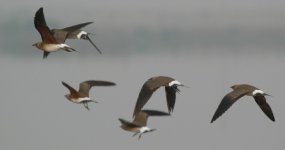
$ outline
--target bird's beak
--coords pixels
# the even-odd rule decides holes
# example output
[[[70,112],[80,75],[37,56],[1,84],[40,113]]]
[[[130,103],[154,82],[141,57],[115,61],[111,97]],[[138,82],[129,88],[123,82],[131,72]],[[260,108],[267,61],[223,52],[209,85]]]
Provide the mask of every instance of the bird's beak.
[[[187,88],[191,88],[189,86],[182,84],[180,86],[186,87]]]
[[[152,132],[158,130],[156,129],[152,129],[148,132]]]
[[[264,93],[264,96],[271,96],[272,98],[272,96],[266,93]]]
[[[89,35],[95,36],[97,34],[93,33],[86,33]]]
[[[99,103],[99,102],[94,100],[90,100],[90,102]]]
[[[139,132],[137,132],[133,134],[133,137],[137,135]]]
[[[36,46],[37,43],[35,43],[31,46]]]

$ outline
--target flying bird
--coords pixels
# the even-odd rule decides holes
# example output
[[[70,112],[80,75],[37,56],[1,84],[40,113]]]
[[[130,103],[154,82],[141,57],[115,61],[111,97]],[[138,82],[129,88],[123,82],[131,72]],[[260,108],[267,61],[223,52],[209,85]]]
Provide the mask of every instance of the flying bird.
[[[75,51],[77,51],[66,44],[62,43],[57,41],[50,30],[46,23],[43,11],[43,10],[42,6],[36,13],[34,19],[34,25],[36,29],[37,29],[41,36],[42,40],[41,42],[38,42],[32,45],[35,46],[39,49],[43,51],[43,58],[47,58],[50,52],[56,52],[54,51],[64,50],[68,52]]]
[[[66,39],[81,39],[88,40],[100,54],[102,54],[101,50],[96,46],[90,38],[90,37],[88,36],[92,34],[82,30],[80,29],[92,23],[94,22],[85,22],[87,23],[83,23],[75,25],[61,29],[52,29],[51,32],[52,32],[54,37],[56,38],[58,42],[64,43]]]
[[[83,104],[84,107],[88,110],[89,110],[88,103],[91,102],[97,103],[97,101],[92,100],[89,96],[89,92],[92,87],[95,86],[112,86],[116,85],[115,83],[107,81],[99,81],[93,80],[89,80],[87,81],[81,82],[79,86],[79,90],[78,91],[76,90],[72,87],[66,83],[62,81],[62,83],[70,92],[71,93],[64,96],[70,101],[79,104]]]
[[[178,86],[185,86],[178,81],[173,78],[165,76],[157,76],[149,79],[144,83],[138,96],[137,100],[133,114],[133,118],[138,112],[140,112],[143,107],[147,102],[155,91],[162,86],[166,87],[165,88],[167,104],[169,113],[173,111],[175,103],[176,97],[176,92],[180,92],[180,89],[179,91]]]
[[[265,96],[268,96],[268,94],[267,94],[261,90],[251,85],[245,84],[237,84],[230,87],[234,90],[224,96],[215,113],[211,121],[211,123],[213,122],[227,110],[231,107],[233,103],[240,99],[242,97],[246,95],[249,96],[253,96],[254,99],[261,109],[270,120],[275,121],[275,119],[272,111],[271,108],[267,102]]]
[[[121,125],[120,127],[125,130],[130,132],[134,132],[133,136],[135,136],[138,134],[139,134],[138,139],[140,139],[142,135],[142,134],[155,131],[157,129],[152,129],[148,127],[147,126],[147,120],[149,116],[169,116],[170,114],[165,112],[153,110],[143,110],[139,112],[135,115],[135,116],[133,121],[131,122],[121,118],[119,118],[120,123],[121,121]]]

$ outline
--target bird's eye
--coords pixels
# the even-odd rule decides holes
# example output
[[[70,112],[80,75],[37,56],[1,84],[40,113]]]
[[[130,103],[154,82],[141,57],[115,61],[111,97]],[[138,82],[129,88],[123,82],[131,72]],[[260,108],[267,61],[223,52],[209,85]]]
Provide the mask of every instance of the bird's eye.
[[[87,39],[87,35],[86,34],[82,34],[81,38],[83,39]]]

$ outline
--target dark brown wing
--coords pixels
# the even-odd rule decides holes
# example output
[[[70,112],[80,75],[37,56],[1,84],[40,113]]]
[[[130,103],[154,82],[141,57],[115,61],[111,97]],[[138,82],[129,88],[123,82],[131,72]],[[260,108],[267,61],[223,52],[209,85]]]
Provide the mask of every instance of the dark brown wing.
[[[55,38],[58,43],[64,43],[68,35],[68,32],[64,31],[60,29],[52,29],[51,31],[53,35],[54,39]]]
[[[70,86],[66,83],[62,81],[62,84],[70,91],[71,97],[78,97],[79,95],[77,91],[72,87]]]
[[[140,111],[143,112],[147,114],[147,115],[152,117],[153,116],[170,116],[170,114],[166,112],[162,111],[154,110],[144,109]]]
[[[174,108],[176,97],[176,90],[172,87],[165,87],[166,97],[168,109],[169,112],[172,112]]]
[[[85,82],[80,83],[79,87],[79,91],[81,94],[85,94],[83,95],[89,96],[89,92],[92,87],[95,86],[112,86],[116,85],[115,83],[108,81],[103,81],[93,80],[89,80],[87,81],[83,81]]]
[[[138,113],[135,115],[134,121],[133,119],[133,124],[139,125],[142,126],[146,126],[147,125],[147,121],[148,115],[146,112],[142,112],[142,111]]]
[[[159,87],[163,86],[167,86],[168,83],[174,80],[173,78],[163,76],[159,76],[157,77],[153,77],[147,80],[142,87],[138,97],[137,100],[133,114],[133,118],[136,114],[136,113],[140,112],[142,108],[148,101],[152,95]]]
[[[94,22],[85,22],[87,23],[83,23],[75,25],[61,29],[62,30],[63,30],[69,33],[72,32],[79,30],[84,27]]]
[[[267,102],[266,103],[266,99],[265,96],[264,96],[260,94],[253,96],[256,102],[264,113],[265,113],[267,117],[273,121],[275,121],[275,119],[271,108]]]
[[[134,119],[133,122],[134,124],[142,126],[146,126],[147,124],[147,120],[149,116],[169,116],[170,114],[166,112],[154,110],[142,110],[136,114]]]
[[[37,29],[41,36],[43,42],[50,44],[52,44],[57,43],[57,42],[53,36],[49,28],[46,23],[43,11],[43,10],[42,6],[36,13],[34,19],[34,24],[36,29]]]
[[[134,111],[133,116],[134,118],[136,114],[139,113],[142,108],[150,98],[155,90],[150,89],[147,84],[144,84],[143,87],[142,87],[138,97],[137,100]]]
[[[248,91],[240,90],[235,90],[231,92],[224,96],[215,113],[211,121],[211,123],[213,122],[219,117],[227,110],[231,107],[233,103],[237,101],[240,97],[244,96],[247,92]]]

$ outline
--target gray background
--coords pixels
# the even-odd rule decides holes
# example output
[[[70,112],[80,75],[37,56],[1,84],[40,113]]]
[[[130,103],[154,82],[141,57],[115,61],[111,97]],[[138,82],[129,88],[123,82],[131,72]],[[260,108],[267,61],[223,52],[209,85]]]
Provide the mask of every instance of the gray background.
[[[2,0],[0,7],[0,65],[1,73],[0,84],[1,94],[0,117],[1,121],[0,130],[0,149],[42,150],[61,149],[77,150],[106,149],[202,149],[229,149],[233,150],[250,149],[266,150],[271,149],[285,149],[284,130],[285,123],[284,114],[285,81],[284,77],[285,19],[285,1],[253,0],[190,0],[186,1],[160,0],[146,0],[142,1],[124,0],[89,0],[73,1],[53,0],[45,1],[25,0],[16,0],[10,1]],[[120,129],[119,117],[131,120],[133,108],[142,84],[149,78],[157,75],[167,75],[175,78],[191,88],[181,88],[182,94],[178,94],[174,112],[171,117],[150,118],[147,126],[159,129],[153,133],[145,134],[139,141],[130,133]],[[43,6],[46,19],[50,28],[59,28],[84,22],[95,21],[84,30],[97,34],[92,38],[104,54],[100,55],[87,41],[70,40],[66,42],[79,51],[71,53],[63,52],[51,53],[47,59],[42,60],[42,52],[31,45],[40,40],[40,36],[34,27],[33,22],[34,13]],[[244,97],[215,122],[210,125],[210,120],[223,96],[230,91],[230,86],[237,83],[246,83],[254,85],[272,95],[267,101],[271,105],[276,119],[274,123],[266,117],[251,97]],[[62,80],[77,88],[79,83],[87,79],[108,80],[118,83],[116,87],[103,87],[95,88],[90,91],[90,96],[101,103],[90,105],[91,111],[85,110],[83,106],[74,104],[66,100],[63,96],[69,91],[60,84]],[[144,108],[152,109],[167,110],[164,89],[159,89]]]

